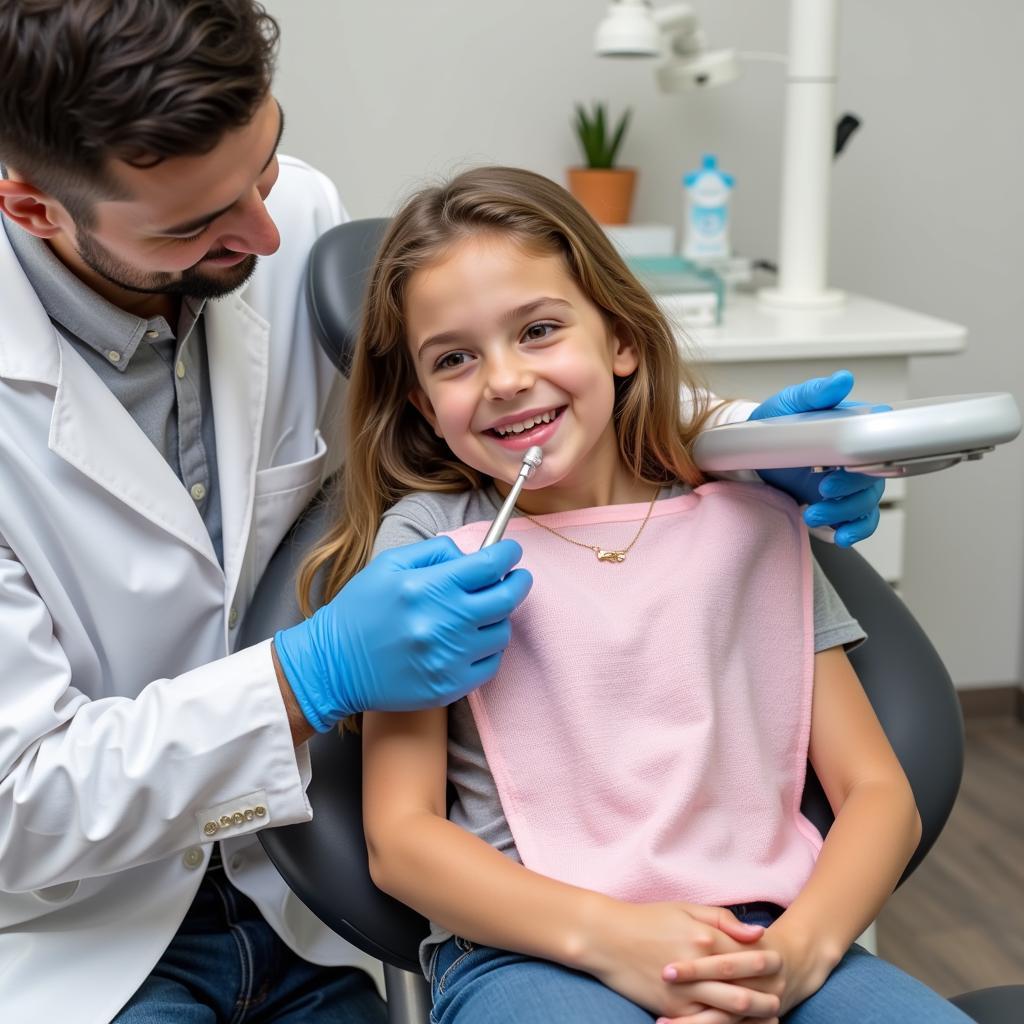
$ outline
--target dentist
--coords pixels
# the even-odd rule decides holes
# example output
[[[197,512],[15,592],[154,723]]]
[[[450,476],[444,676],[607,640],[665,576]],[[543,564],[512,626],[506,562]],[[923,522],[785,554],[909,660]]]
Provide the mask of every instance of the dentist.
[[[335,436],[343,385],[314,341],[304,300],[305,257],[317,236],[346,217],[331,183],[310,166],[277,154],[285,118],[270,90],[278,27],[254,0],[0,0],[0,414],[0,1005],[4,1021],[144,1022],[277,1020],[317,1024],[384,1020],[369,959],[323,927],[289,892],[255,839],[260,828],[309,820],[307,738],[354,711],[447,705],[492,676],[509,637],[509,616],[530,588],[511,540],[464,558],[442,539],[397,550],[376,560],[314,618],[284,633],[280,661],[270,641],[238,651],[236,630],[271,554],[342,456],[324,441]],[[879,490],[854,477],[831,477],[829,501],[819,501],[819,479],[803,471],[777,481],[850,543],[875,529]],[[755,416],[828,406],[846,397],[848,379],[791,388],[757,408]]]

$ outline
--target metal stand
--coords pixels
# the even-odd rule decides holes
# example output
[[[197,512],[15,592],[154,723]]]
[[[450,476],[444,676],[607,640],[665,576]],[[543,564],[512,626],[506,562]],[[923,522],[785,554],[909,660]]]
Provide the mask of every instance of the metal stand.
[[[431,1005],[430,995],[426,980],[421,976],[384,963],[384,972],[389,1024],[428,1024]]]

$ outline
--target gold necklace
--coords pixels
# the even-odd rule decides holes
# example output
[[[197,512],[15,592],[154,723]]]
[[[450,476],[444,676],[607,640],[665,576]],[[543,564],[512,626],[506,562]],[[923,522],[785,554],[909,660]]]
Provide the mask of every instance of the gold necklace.
[[[659,485],[655,490],[643,521],[631,541],[625,548],[617,550],[604,549],[597,545],[591,545],[570,538],[539,521],[517,507],[516,511],[540,528],[576,546],[593,551],[599,561],[610,563],[620,563],[624,562],[628,553],[636,543],[648,522],[655,502],[661,489]]]

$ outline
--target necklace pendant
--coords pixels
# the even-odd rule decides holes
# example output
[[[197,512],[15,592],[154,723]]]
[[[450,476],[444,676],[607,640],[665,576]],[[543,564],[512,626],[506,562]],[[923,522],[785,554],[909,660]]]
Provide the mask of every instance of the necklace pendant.
[[[622,550],[607,550],[598,548],[596,551],[596,556],[599,561],[613,563],[621,563],[625,561],[626,556],[626,552]]]

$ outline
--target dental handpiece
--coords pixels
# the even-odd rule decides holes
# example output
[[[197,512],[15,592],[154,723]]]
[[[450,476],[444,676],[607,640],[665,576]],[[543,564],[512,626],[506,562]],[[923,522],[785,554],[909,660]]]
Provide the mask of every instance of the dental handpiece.
[[[543,455],[540,446],[531,446],[524,454],[520,469],[509,493],[492,523],[480,547],[481,550],[496,543],[501,539],[514,510],[519,495],[525,482],[535,469],[541,465]]]

